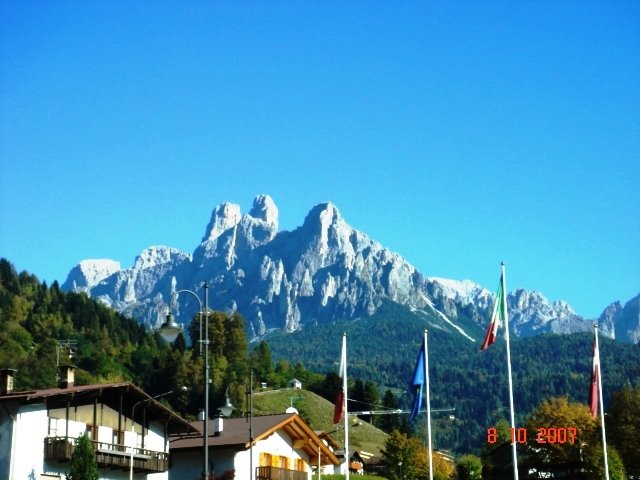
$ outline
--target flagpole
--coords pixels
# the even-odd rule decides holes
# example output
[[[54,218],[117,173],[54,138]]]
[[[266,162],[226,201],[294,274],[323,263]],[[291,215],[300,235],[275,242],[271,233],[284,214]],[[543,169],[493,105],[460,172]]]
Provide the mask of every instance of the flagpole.
[[[350,473],[349,469],[350,463],[348,435],[348,409],[347,370],[346,337],[346,333],[343,333],[342,346],[342,357],[341,362],[344,366],[344,371],[342,372],[343,382],[342,386],[344,395],[344,435],[345,439],[344,441],[345,445],[346,473],[346,480],[350,479]]]
[[[603,449],[604,460],[605,476],[606,480],[609,480],[608,460],[607,451],[605,427],[605,415],[603,406],[602,383],[598,338],[598,323],[594,324],[597,364],[597,373],[599,402],[601,417],[601,426]]]
[[[518,471],[516,445],[516,438],[515,433],[516,431],[514,415],[513,389],[511,368],[510,345],[508,319],[507,301],[506,278],[505,267],[504,262],[501,263],[502,295],[503,308],[505,324],[505,334],[507,358],[509,395],[510,409],[510,416],[512,436],[512,459],[514,470],[514,480],[519,480]]]
[[[433,480],[433,464],[432,459],[431,420],[430,397],[429,374],[429,358],[428,354],[427,331],[425,328],[424,335],[424,347],[425,369],[426,396],[427,412],[427,428],[428,444],[429,466],[429,479]]]

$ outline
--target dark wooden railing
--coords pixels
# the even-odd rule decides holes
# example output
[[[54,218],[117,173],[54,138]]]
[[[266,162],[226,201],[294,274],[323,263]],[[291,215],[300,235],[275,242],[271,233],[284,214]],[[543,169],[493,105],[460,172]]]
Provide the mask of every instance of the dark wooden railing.
[[[131,447],[120,445],[94,441],[91,441],[93,447],[96,454],[96,462],[99,467],[119,468],[130,469],[131,451]],[[168,470],[168,454],[160,452],[137,448],[134,448],[133,455],[133,470],[152,473],[157,472],[164,472]],[[75,448],[75,439],[64,437],[47,437],[44,442],[45,456],[45,460],[52,460],[61,462],[65,462],[69,461]]]
[[[257,467],[256,472],[257,470],[256,480],[305,480],[308,478],[308,474],[306,472],[290,470],[281,468],[266,466],[261,467]]]

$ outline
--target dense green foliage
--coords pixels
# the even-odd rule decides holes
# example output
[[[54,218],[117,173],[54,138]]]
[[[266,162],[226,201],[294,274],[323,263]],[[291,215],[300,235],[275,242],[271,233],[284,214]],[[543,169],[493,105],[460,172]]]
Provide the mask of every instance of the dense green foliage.
[[[203,357],[198,354],[198,347],[188,349],[181,335],[171,346],[166,344],[159,335],[149,332],[136,321],[125,317],[83,294],[62,292],[56,281],[49,287],[34,276],[24,272],[17,274],[8,260],[0,259],[0,367],[17,369],[15,388],[19,390],[54,387],[56,383],[56,365],[59,357],[61,364],[70,362],[76,365],[76,384],[84,384],[132,381],[153,396],[185,386],[189,387],[189,392],[164,398],[180,413],[194,419],[202,405],[203,389]],[[244,321],[240,315],[227,315],[213,311],[210,318],[211,411],[224,403],[227,387],[233,401],[242,406],[249,367],[248,350]],[[67,348],[59,348],[59,343],[67,340],[76,342],[72,358]]]
[[[336,372],[336,362],[340,355],[341,334],[347,332],[348,377],[374,382],[382,390],[388,389],[393,392],[401,408],[408,409],[413,399],[406,391],[427,324],[425,319],[396,304],[386,303],[373,317],[328,326],[312,327],[288,335],[274,334],[267,338],[274,359],[286,358],[293,362],[303,362],[306,367],[317,371]],[[508,416],[508,394],[505,343],[502,337],[486,351],[480,352],[478,342],[473,342],[460,335],[429,329],[431,409],[455,408],[455,412],[435,412],[433,416],[434,445],[438,448],[464,453],[480,453],[486,444],[487,429]],[[521,339],[512,339],[511,348],[516,424],[523,425],[526,418],[544,399],[565,394],[573,401],[587,403],[592,357],[592,334],[574,334],[570,335],[543,335]],[[603,338],[600,347],[605,408],[609,406],[612,393],[627,385],[640,385],[640,345],[624,344]],[[425,432],[422,418],[414,426],[414,432]]]
[[[605,417],[607,421],[606,428],[608,438],[608,442],[616,448],[624,464],[628,474],[640,479],[640,386],[633,389],[626,387],[624,389],[614,394],[609,412]]]
[[[83,294],[63,293],[55,281],[50,287],[25,271],[17,275],[10,262],[0,259],[0,367],[17,368],[16,390],[52,387],[56,382],[56,352],[59,340],[76,340],[77,346],[72,362],[77,365],[76,380],[78,384],[132,381],[154,396],[187,385],[188,393],[163,398],[184,417],[193,419],[202,405],[204,360],[197,343],[189,348],[181,335],[171,346],[132,319],[128,319]],[[283,387],[295,377],[307,388],[333,402],[341,382],[336,373],[342,333],[347,332],[350,411],[409,409],[412,398],[406,391],[429,316],[418,316],[395,303],[387,303],[372,317],[338,324],[309,327],[293,334],[274,334],[249,349],[244,321],[239,314],[210,313],[209,322],[211,397],[210,411],[223,404],[228,393],[239,414],[247,411],[246,394],[250,368],[254,373],[254,389],[264,381],[270,389]],[[500,338],[488,351],[479,352],[479,345],[458,334],[432,328],[429,332],[433,447],[459,453],[482,453],[487,441],[487,429],[507,417],[508,398],[504,340]],[[570,401],[586,404],[591,365],[592,336],[588,334],[546,335],[511,341],[517,425],[524,425],[525,420],[544,399],[565,394]],[[605,407],[615,410],[620,403],[639,402],[636,397],[611,402],[612,392],[640,385],[640,347],[602,339],[600,348],[604,383]],[[406,415],[383,415],[364,418],[388,432],[395,430],[421,437],[425,431],[424,414],[411,426]],[[610,427],[622,438],[638,438],[637,416],[633,416]],[[620,457],[637,470],[638,450],[619,448]],[[198,338],[199,321],[195,317],[190,328],[193,338]],[[468,321],[470,331],[480,331]],[[437,411],[455,407],[455,411]]]
[[[65,350],[61,350],[61,363],[72,362],[77,365],[76,380],[77,384],[100,383],[131,380],[150,389],[150,393],[161,392],[152,388],[163,368],[170,350],[159,337],[147,333],[143,327],[82,294],[63,293],[55,281],[50,288],[35,277],[24,272],[18,275],[10,263],[3,259],[0,262],[0,366],[18,369],[15,389],[27,389],[53,387],[56,383],[56,359],[59,340],[74,340],[78,343],[73,358],[68,358]]]
[[[92,445],[87,435],[83,435],[77,439],[75,447],[69,463],[70,473],[66,476],[68,480],[99,480],[99,475],[95,453]]]
[[[548,478],[549,473],[555,476],[596,480],[604,478],[604,466],[600,424],[600,418],[593,418],[586,404],[569,401],[566,396],[546,399],[534,410],[526,422],[526,438],[519,438],[517,445],[520,470],[538,472],[539,478]],[[608,434],[608,462],[610,479],[626,479],[625,466],[618,452],[619,448],[637,448],[635,439],[629,446],[626,438]],[[487,448],[484,457],[484,475],[486,479],[503,478],[499,472],[504,470],[500,457],[491,454],[491,448]],[[619,423],[624,419],[640,415],[637,405],[630,402],[619,406],[618,410],[607,414],[607,424]],[[494,446],[505,449],[510,452],[509,434],[501,436],[502,440]],[[640,396],[640,388],[634,391],[625,390],[630,398],[634,395]],[[616,392],[614,396],[619,397],[621,392]]]

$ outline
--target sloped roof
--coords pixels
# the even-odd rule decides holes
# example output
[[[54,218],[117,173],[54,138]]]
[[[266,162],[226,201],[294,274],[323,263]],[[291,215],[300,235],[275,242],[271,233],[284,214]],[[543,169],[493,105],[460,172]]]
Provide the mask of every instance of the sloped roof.
[[[143,401],[147,419],[168,422],[169,433],[192,432],[198,431],[188,422],[135,385],[129,382],[98,384],[75,386],[64,388],[52,388],[27,391],[14,391],[0,396],[0,403],[16,402],[23,404],[45,403],[49,408],[57,408],[64,407],[69,401],[71,405],[85,405],[92,404],[95,398],[119,412],[120,399],[122,396],[123,408],[122,412],[124,416],[130,417],[134,405]],[[136,418],[143,407],[136,409]]]
[[[292,439],[295,448],[302,450],[310,457],[312,464],[317,464],[318,446],[321,452],[321,463],[338,465],[339,461],[335,455],[296,413],[256,416],[252,417],[252,427],[254,435],[254,443],[266,438],[280,430]],[[209,419],[209,435],[208,444],[210,448],[244,450],[249,449],[250,445],[249,428],[249,418],[242,417],[223,420],[223,431],[217,435],[214,431],[214,421]],[[171,435],[170,440],[170,451],[174,453],[184,450],[194,450],[203,448],[203,421],[197,421],[190,424],[198,430],[198,434],[180,435]]]

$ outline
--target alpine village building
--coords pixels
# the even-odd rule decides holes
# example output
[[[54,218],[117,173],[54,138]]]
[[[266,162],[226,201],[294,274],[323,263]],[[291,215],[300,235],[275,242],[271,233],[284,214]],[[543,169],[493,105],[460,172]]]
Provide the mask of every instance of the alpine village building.
[[[130,472],[135,480],[201,480],[203,469],[203,422],[188,422],[130,382],[78,386],[74,384],[74,369],[69,366],[63,366],[58,387],[29,391],[15,391],[13,387],[15,369],[0,369],[0,480],[63,480],[69,472],[69,463],[78,438],[86,434],[94,449],[100,480],[128,480]],[[323,472],[340,469],[340,463],[329,444],[322,440],[295,412],[287,414],[212,420],[208,442],[210,480],[249,479],[250,466],[254,469],[254,480],[309,480],[320,465]]]

